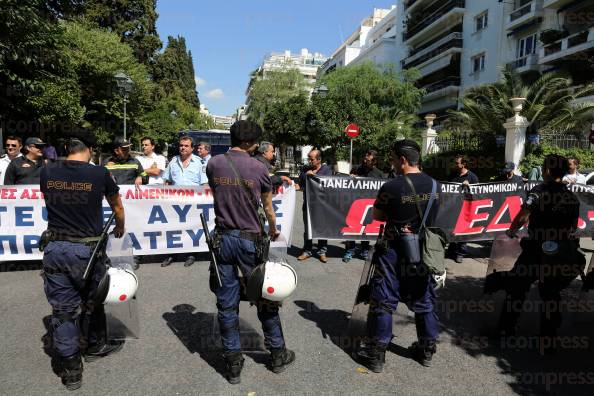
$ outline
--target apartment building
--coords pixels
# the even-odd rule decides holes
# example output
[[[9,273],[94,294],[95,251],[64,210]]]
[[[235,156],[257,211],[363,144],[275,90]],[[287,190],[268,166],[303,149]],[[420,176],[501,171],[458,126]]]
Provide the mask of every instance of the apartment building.
[[[383,37],[388,34],[394,36],[396,31],[395,27],[396,19],[396,6],[392,6],[391,9],[374,9],[371,15],[365,18],[355,30],[334,52],[318,70],[318,77],[336,69],[350,64],[356,60],[360,60],[360,55],[364,54],[365,58],[379,63],[384,60],[394,62],[394,54],[390,54],[389,51],[384,51],[385,47],[381,46]],[[375,48],[370,52],[372,46]]]
[[[297,69],[308,83],[308,87],[310,94],[313,90],[315,84],[319,67],[324,64],[327,58],[320,53],[312,53],[307,49],[302,49],[299,53],[295,54],[288,50],[281,52],[272,52],[265,57],[262,64],[251,74],[246,93],[246,109],[249,113],[250,93],[253,83],[260,79],[266,78],[266,75],[269,71],[282,69],[287,67]]]

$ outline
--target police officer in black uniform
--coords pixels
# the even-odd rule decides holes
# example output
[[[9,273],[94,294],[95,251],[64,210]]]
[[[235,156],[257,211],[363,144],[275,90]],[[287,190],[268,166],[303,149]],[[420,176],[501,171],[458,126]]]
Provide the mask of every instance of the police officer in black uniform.
[[[549,337],[548,342],[542,344],[546,352],[553,352],[556,347],[555,342],[556,332],[561,323],[561,313],[559,307],[561,291],[582,272],[585,265],[585,257],[579,250],[579,239],[574,235],[579,215],[579,201],[561,180],[568,170],[568,160],[564,157],[552,154],[546,156],[542,169],[544,182],[534,187],[530,192],[520,211],[513,220],[510,229],[506,232],[509,237],[515,237],[518,230],[528,222],[528,236],[521,240],[522,251],[511,271],[502,274],[503,285],[507,292],[506,302],[501,315],[500,329],[505,336],[514,336],[526,294],[534,282],[538,281],[539,293],[543,301],[544,308],[541,312],[540,337]]]
[[[131,143],[121,137],[116,137],[113,143],[114,155],[108,158],[103,164],[115,179],[118,185],[128,185],[135,184],[137,187],[143,184],[143,177],[147,183],[148,181],[148,177],[141,164],[138,160],[130,155]]]
[[[437,213],[441,188],[438,182],[419,170],[420,158],[420,146],[415,142],[407,139],[398,141],[391,147],[391,161],[396,172],[401,176],[387,182],[381,187],[374,205],[373,216],[375,220],[387,222],[383,242],[377,246],[374,255],[375,270],[370,285],[370,306],[367,325],[369,339],[364,348],[357,353],[358,360],[374,372],[382,372],[385,359],[385,351],[392,338],[392,316],[399,302],[404,302],[414,312],[418,340],[410,348],[413,358],[428,367],[435,352],[439,329],[438,319],[435,310],[435,282],[428,268],[420,260],[418,233],[422,221],[416,201],[424,213],[431,198],[433,203],[425,225],[431,226]],[[435,187],[436,195],[431,194]]]
[[[17,157],[11,161],[6,170],[4,181],[4,185],[17,185],[38,184],[40,175],[41,169],[44,164],[43,159],[43,150],[46,145],[40,138],[33,137],[27,139],[25,142],[25,148],[27,152],[24,156]]]
[[[105,315],[101,301],[95,301],[97,286],[107,270],[99,261],[85,283],[81,278],[103,227],[102,201],[104,196],[116,215],[116,225],[113,233],[118,239],[124,235],[124,211],[119,194],[119,188],[106,168],[89,165],[91,154],[89,142],[73,138],[68,143],[68,156],[65,160],[50,164],[42,169],[40,187],[44,195],[48,218],[48,227],[40,243],[44,253],[43,264],[44,290],[52,309],[50,330],[63,384],[70,390],[79,388],[82,383],[82,370],[81,352],[86,362],[90,362],[122,348],[122,343],[107,343],[105,331]]]

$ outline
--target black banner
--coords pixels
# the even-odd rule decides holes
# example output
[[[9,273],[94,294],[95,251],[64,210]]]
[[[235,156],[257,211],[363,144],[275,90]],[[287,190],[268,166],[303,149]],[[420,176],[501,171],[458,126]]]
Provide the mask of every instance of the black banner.
[[[308,235],[315,239],[342,240],[375,240],[382,222],[372,220],[372,210],[379,188],[390,179],[361,178],[329,176],[308,177],[306,191],[308,207],[309,225]],[[537,183],[486,183],[471,185],[467,191],[461,184],[442,182],[439,210],[435,225],[443,230],[451,241],[467,241],[490,240],[503,233],[510,227],[512,219],[520,210],[526,194]],[[594,229],[594,187],[582,185],[571,185],[570,189],[580,201],[580,218],[578,222],[578,236],[591,236]]]

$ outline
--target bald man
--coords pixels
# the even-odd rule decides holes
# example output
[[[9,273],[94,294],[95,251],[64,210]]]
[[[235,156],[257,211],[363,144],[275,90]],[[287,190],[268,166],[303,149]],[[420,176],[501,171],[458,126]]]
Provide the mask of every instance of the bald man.
[[[306,181],[306,177],[321,176],[331,176],[333,173],[331,168],[327,165],[322,163],[321,152],[318,150],[311,150],[308,155],[308,160],[309,166],[304,168],[299,177],[299,181],[296,188],[302,190],[304,194],[303,199],[303,207],[302,205],[304,228],[304,248],[298,260],[303,261],[313,256],[313,240],[307,236],[308,227],[307,216],[307,205],[305,197]],[[326,263],[327,259],[326,253],[327,251],[327,240],[318,240],[318,247],[317,254],[321,262]]]

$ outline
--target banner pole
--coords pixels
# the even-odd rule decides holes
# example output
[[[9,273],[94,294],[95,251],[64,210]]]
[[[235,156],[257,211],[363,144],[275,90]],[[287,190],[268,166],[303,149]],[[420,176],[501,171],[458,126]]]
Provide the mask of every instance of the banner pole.
[[[350,160],[349,162],[350,166],[349,173],[350,173],[353,167],[352,165],[353,147],[353,140],[351,137],[350,142]]]

